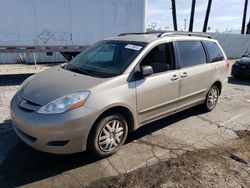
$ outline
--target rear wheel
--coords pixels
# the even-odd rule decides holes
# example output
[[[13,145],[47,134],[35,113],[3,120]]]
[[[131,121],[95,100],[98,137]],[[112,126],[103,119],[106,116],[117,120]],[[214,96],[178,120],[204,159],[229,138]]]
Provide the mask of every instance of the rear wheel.
[[[105,116],[101,119],[96,125],[94,129],[91,133],[88,144],[88,147],[92,154],[93,154],[99,157],[106,157],[111,155],[118,151],[119,149],[124,143],[126,139],[128,132],[128,125],[126,119],[120,114],[116,113]]]
[[[204,111],[208,112],[213,110],[215,107],[218,101],[219,93],[219,89],[217,85],[213,85],[209,90],[207,94],[206,98],[203,104],[203,107]]]

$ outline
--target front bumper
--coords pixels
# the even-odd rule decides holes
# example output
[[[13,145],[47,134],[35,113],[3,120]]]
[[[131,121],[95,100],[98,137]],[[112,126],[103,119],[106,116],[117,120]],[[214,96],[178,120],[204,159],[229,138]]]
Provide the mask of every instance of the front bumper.
[[[250,78],[250,69],[239,67],[241,66],[233,65],[232,68],[231,75],[238,77],[243,77]]]
[[[12,99],[10,108],[11,112],[11,118],[14,129],[16,133],[20,138],[22,140],[31,147],[41,151],[52,153],[63,154],[67,154],[79,152],[86,150],[87,141],[89,133],[94,122],[98,116],[95,109],[88,108],[83,106],[77,109],[60,114],[50,115],[38,114],[35,112],[28,112],[20,108],[17,104],[16,96]]]

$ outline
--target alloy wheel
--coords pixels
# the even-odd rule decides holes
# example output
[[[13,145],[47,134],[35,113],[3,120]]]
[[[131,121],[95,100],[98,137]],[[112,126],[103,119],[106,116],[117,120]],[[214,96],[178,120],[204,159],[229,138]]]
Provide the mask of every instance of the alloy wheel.
[[[211,90],[209,92],[208,97],[207,104],[210,109],[213,109],[215,106],[217,102],[218,98],[218,90],[215,88],[211,88]]]
[[[124,134],[124,126],[122,122],[118,120],[113,120],[105,124],[100,133],[98,139],[98,145],[101,150],[105,152],[109,152],[113,150],[119,146],[123,138]]]

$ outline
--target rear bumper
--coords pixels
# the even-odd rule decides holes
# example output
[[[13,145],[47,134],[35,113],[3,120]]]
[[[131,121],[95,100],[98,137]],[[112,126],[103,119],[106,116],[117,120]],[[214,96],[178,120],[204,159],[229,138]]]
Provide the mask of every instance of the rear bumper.
[[[16,133],[20,138],[23,141],[31,147],[41,151],[52,153],[63,154],[67,154],[79,152],[86,150],[87,141],[90,130],[95,121],[98,116],[95,110],[90,108],[84,107],[79,108],[62,114],[50,115],[37,114],[36,112],[27,112],[20,108],[19,107],[16,102],[16,95],[11,102],[11,117],[13,126]]]

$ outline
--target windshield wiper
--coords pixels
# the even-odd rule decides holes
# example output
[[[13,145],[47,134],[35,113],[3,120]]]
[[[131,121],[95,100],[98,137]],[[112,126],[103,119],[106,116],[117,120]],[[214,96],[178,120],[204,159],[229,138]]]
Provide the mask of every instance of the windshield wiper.
[[[66,68],[68,70],[70,70],[77,73],[80,73],[94,77],[95,77],[97,76],[93,74],[86,70],[79,67],[74,66],[70,64],[68,64]]]

